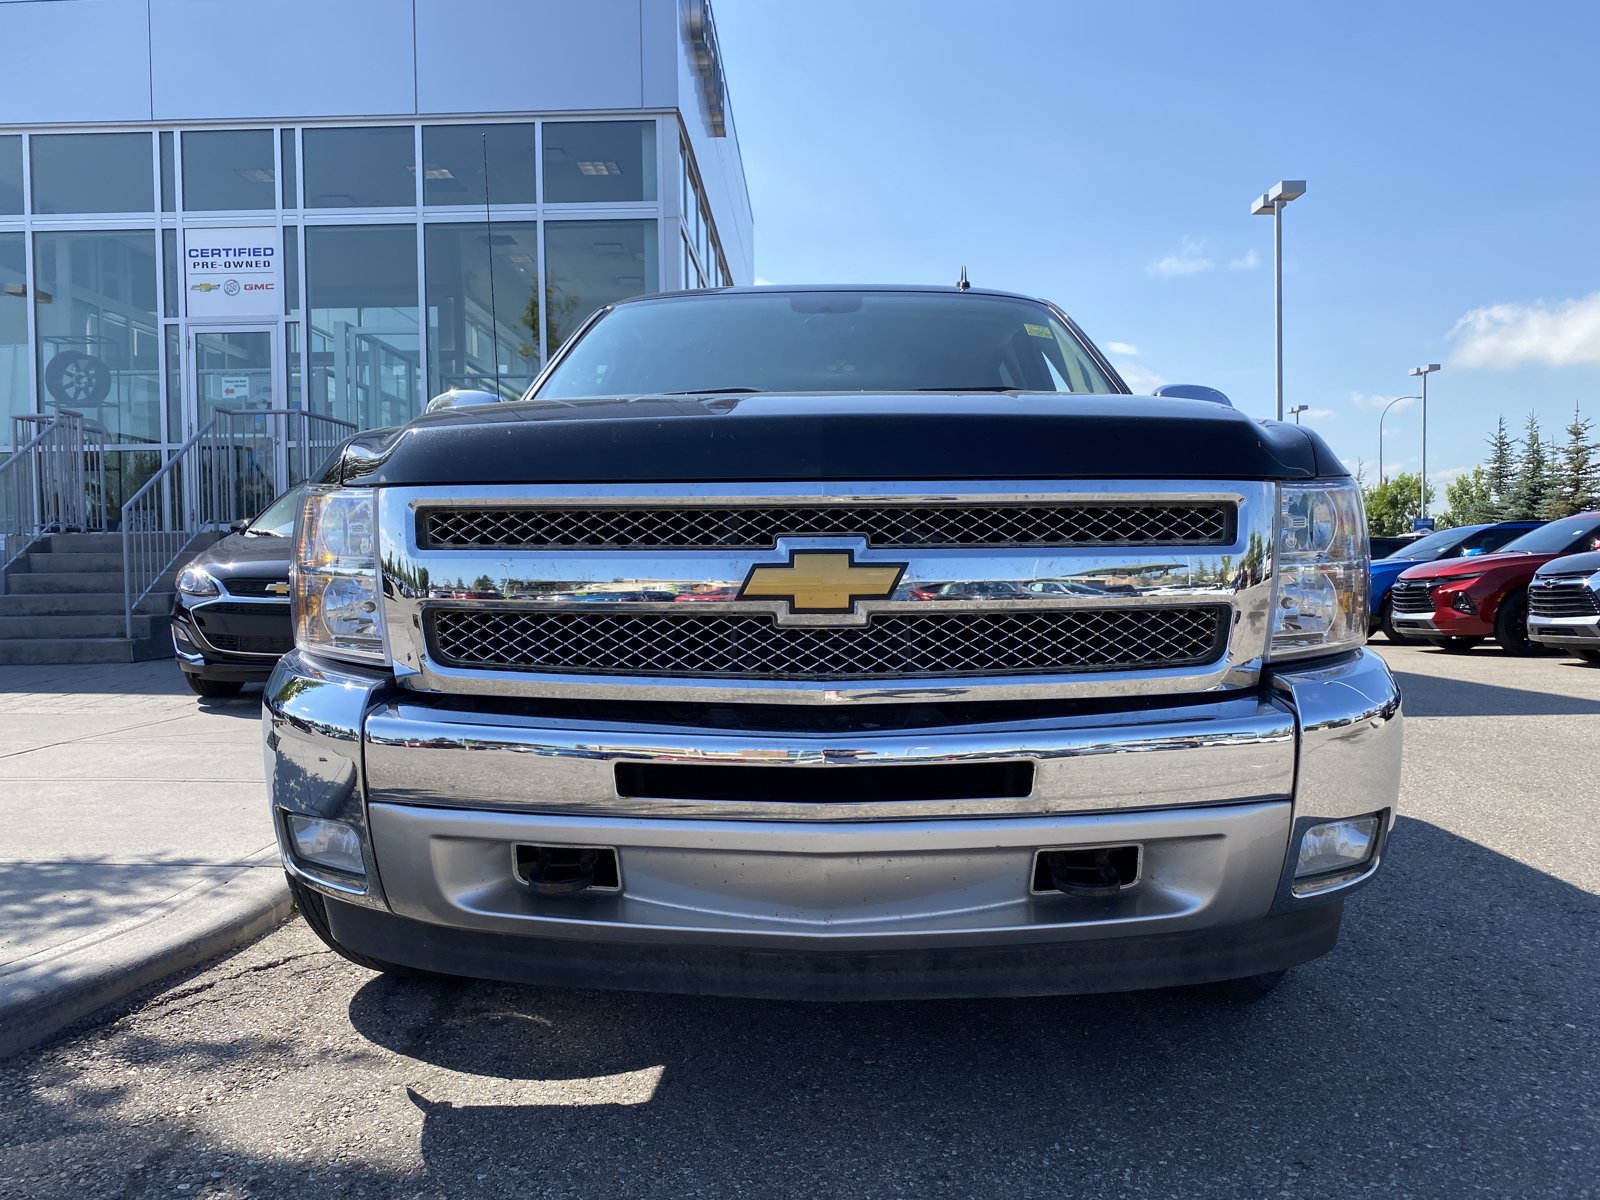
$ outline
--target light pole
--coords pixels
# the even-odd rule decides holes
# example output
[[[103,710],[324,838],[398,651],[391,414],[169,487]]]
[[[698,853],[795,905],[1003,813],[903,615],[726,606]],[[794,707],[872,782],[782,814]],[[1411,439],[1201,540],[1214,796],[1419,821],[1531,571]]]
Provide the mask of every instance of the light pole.
[[[1252,202],[1251,215],[1272,215],[1274,219],[1274,258],[1276,401],[1276,418],[1281,421],[1284,417],[1283,380],[1282,294],[1282,254],[1281,217],[1283,206],[1305,194],[1306,186],[1305,180],[1279,180],[1269,191]]]
[[[1420,487],[1421,515],[1425,519],[1428,513],[1426,459],[1427,411],[1427,379],[1428,375],[1441,369],[1440,364],[1428,364],[1412,368],[1408,373],[1411,377],[1421,377],[1421,480]]]
[[[1294,416],[1295,422],[1298,426],[1300,423],[1300,414],[1309,410],[1309,405],[1305,404],[1301,404],[1292,407],[1288,410],[1290,414]]]
[[[1390,401],[1383,411],[1380,417],[1379,462],[1379,482],[1381,486],[1385,479],[1383,465],[1384,456],[1383,452],[1384,424],[1388,411],[1396,404],[1402,401],[1421,399],[1417,395],[1398,397]]]

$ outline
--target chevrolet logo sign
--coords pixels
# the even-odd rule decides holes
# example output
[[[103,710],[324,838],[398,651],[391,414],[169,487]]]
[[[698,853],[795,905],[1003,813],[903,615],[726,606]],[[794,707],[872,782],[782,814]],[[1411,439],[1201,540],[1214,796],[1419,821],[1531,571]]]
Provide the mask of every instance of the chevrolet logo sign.
[[[794,551],[787,564],[754,566],[739,591],[739,599],[775,599],[787,601],[790,614],[849,614],[858,601],[889,598],[909,565],[904,563],[857,564],[852,551]]]
[[[201,282],[190,285],[190,290],[199,291],[205,293],[219,289],[222,285],[206,282]]]
[[[290,591],[290,587],[287,582],[279,581],[268,584],[263,590],[267,593],[279,596],[287,596]]]

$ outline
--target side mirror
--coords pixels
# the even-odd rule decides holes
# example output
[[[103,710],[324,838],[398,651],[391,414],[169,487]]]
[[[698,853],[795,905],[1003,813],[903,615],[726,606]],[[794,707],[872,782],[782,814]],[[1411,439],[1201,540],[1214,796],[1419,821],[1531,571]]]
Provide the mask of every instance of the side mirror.
[[[1232,407],[1230,399],[1220,391],[1206,386],[1187,384],[1166,384],[1156,389],[1152,394],[1157,397],[1182,398],[1204,401]]]
[[[249,519],[240,519],[229,523],[228,530],[230,534],[236,534],[244,532],[250,525]]]

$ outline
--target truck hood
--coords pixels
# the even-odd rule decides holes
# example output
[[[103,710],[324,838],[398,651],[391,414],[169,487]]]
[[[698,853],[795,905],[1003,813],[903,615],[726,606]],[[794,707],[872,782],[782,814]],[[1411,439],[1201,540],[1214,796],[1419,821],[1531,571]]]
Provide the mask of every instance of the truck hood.
[[[1600,551],[1591,551],[1552,559],[1539,569],[1538,575],[1572,575],[1600,571]]]
[[[402,427],[356,438],[346,451],[341,478],[364,485],[1104,478],[1290,480],[1349,474],[1316,433],[1290,424],[1257,421],[1231,408],[1203,401],[1118,395],[858,393],[687,396],[526,402],[436,412]]]

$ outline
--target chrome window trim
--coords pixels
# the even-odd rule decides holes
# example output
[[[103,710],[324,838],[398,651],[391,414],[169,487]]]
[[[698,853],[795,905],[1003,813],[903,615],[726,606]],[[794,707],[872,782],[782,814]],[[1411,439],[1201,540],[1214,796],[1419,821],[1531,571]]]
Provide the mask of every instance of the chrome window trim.
[[[398,685],[416,691],[495,696],[824,704],[896,702],[922,698],[999,700],[1188,694],[1248,688],[1259,680],[1270,628],[1275,484],[1255,481],[1029,480],[814,483],[495,485],[379,488],[380,558],[384,565],[385,614]],[[605,584],[639,590],[742,581],[752,564],[784,561],[793,549],[858,549],[861,561],[907,562],[906,584],[938,580],[1027,582],[1172,564],[1213,583],[1122,597],[1041,595],[1014,601],[866,601],[847,618],[821,617],[816,623],[863,623],[875,612],[920,611],[937,602],[940,611],[1174,605],[1219,601],[1234,610],[1228,645],[1221,660],[1195,667],[1041,675],[908,679],[886,688],[881,681],[727,679],[574,675],[447,667],[428,654],[423,616],[430,607],[547,609],[553,602],[484,596],[459,599],[430,597],[419,584],[425,567],[431,579],[488,580],[562,593]],[[896,501],[910,504],[1095,502],[1136,502],[1221,501],[1236,507],[1233,543],[1206,547],[1025,547],[875,550],[855,538],[791,538],[772,551],[484,550],[430,552],[417,547],[417,512],[422,508],[483,505],[806,504]],[[783,611],[784,601],[699,602],[706,611]],[[683,611],[676,603],[618,600],[629,611]],[[593,611],[593,603],[556,603],[552,607]],[[1260,555],[1254,572],[1243,569],[1251,552]],[[786,623],[814,620],[785,614]]]

